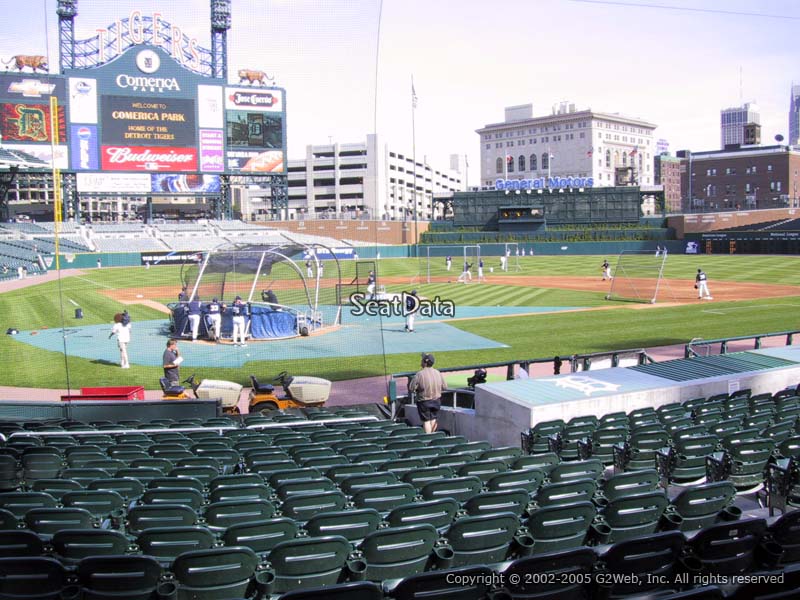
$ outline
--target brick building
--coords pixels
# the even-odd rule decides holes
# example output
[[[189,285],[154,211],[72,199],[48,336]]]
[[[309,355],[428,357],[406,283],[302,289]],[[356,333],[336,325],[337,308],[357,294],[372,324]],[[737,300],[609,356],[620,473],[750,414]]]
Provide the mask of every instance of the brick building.
[[[793,207],[800,207],[800,148],[781,145],[767,146],[744,146],[725,150],[692,153],[688,151],[678,152],[681,163],[681,194],[684,212]]]
[[[682,208],[681,177],[681,159],[667,154],[663,154],[655,157],[654,166],[654,184],[663,186],[666,212],[670,213],[681,212]]]

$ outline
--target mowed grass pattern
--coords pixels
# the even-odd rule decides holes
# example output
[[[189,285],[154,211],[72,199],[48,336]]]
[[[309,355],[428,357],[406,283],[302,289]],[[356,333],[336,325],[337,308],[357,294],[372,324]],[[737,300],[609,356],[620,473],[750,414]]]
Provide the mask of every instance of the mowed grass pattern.
[[[520,258],[521,271],[499,273],[499,257],[484,257],[489,284],[425,283],[425,259],[385,259],[377,261],[379,278],[397,278],[408,283],[386,285],[390,292],[417,289],[422,296],[448,298],[463,306],[573,306],[615,309],[454,321],[453,326],[510,346],[505,349],[438,353],[437,362],[447,366],[608,350],[645,347],[686,342],[695,337],[710,338],[757,334],[798,328],[799,297],[791,297],[735,302],[716,302],[673,307],[654,307],[644,310],[626,303],[606,301],[602,293],[503,285],[505,276],[558,276],[599,278],[603,258],[615,265],[616,256],[538,256]],[[149,268],[123,268],[90,270],[77,277],[64,270],[61,282],[50,282],[0,294],[0,328],[27,330],[61,327],[63,323],[69,328],[86,324],[108,323],[110,330],[112,315],[127,307],[134,320],[134,344],[146,344],[160,357],[166,339],[144,340],[136,337],[136,320],[167,319],[161,312],[141,304],[122,305],[102,291],[154,287],[173,289],[176,294],[162,301],[173,300],[180,288],[180,267],[156,266]],[[0,336],[0,385],[66,388],[66,364],[71,386],[141,385],[154,390],[161,375],[160,368],[136,366],[124,371],[105,362],[77,358],[37,349],[7,336]],[[258,352],[280,353],[280,342],[259,345],[252,362],[241,369],[184,368],[186,376],[194,369],[204,378],[231,380],[247,385],[250,372],[268,377],[282,370],[325,377],[336,380],[378,375],[417,368],[418,354],[391,354],[391,340],[387,340],[387,355],[354,359],[332,358],[292,361],[258,361]],[[698,267],[707,271],[712,289],[716,280],[800,286],[800,258],[793,256],[669,256],[664,274],[669,279],[692,280]],[[283,266],[257,285],[257,292],[270,285],[280,287],[281,278],[290,276]],[[354,261],[342,262],[342,283],[349,283],[355,275]],[[324,271],[328,287],[337,282],[330,264]],[[74,319],[76,304],[83,309],[84,320]],[[327,301],[334,296],[330,288],[322,295]],[[459,261],[454,249],[454,270]],[[453,282],[459,273],[450,271]],[[282,301],[294,295],[287,292]]]

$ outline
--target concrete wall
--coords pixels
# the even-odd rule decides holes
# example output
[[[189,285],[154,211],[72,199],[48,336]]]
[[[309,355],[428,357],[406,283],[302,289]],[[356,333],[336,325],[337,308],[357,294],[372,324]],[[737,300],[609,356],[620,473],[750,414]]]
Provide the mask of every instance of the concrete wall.
[[[414,244],[421,234],[427,231],[429,227],[429,221],[373,221],[351,220],[313,220],[307,219],[295,221],[273,221],[258,223],[266,226],[293,232],[343,239],[374,243],[393,245],[406,244]]]

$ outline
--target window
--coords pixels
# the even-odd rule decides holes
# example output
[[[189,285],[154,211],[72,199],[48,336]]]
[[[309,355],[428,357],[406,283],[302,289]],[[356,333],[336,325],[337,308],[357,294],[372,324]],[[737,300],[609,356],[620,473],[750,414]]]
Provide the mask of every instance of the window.
[[[768,172],[772,172],[773,168],[774,167],[770,164],[767,165],[767,170]]]
[[[549,157],[547,153],[543,153],[541,156],[541,168],[544,169],[549,169]]]
[[[491,144],[486,144],[486,149],[490,149],[491,148]]]
[[[605,160],[606,165],[605,163],[606,168],[610,168],[611,166],[611,154],[610,149],[606,149]]]
[[[536,154],[531,154],[529,158],[530,165],[530,170],[533,171],[537,170],[537,158]]]
[[[500,174],[501,173],[503,172],[503,167],[502,160],[503,159],[498,157],[496,160],[496,173]]]
[[[518,170],[523,173],[526,169],[525,155],[519,155],[518,160]]]

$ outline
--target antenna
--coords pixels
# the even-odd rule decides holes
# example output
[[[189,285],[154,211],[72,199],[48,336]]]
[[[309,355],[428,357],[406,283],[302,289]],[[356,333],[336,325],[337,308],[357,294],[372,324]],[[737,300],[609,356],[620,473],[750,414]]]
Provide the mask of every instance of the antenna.
[[[739,73],[740,76],[739,81],[739,87],[740,101],[740,105],[744,104],[743,103],[743,87],[742,78],[743,80],[742,73],[742,67],[740,64]]]

